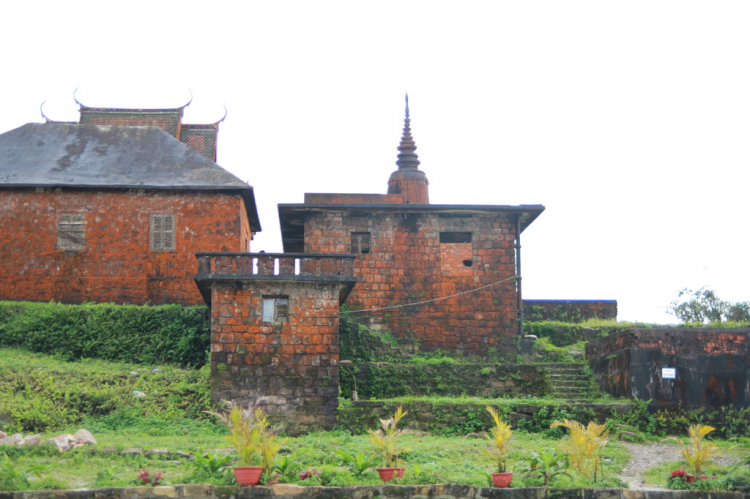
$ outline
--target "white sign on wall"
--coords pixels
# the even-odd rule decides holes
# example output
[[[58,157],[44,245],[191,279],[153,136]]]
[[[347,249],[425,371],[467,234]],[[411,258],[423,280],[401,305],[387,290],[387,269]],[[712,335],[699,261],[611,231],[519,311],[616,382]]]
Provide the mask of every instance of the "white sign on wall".
[[[676,368],[662,368],[662,379],[676,379]]]

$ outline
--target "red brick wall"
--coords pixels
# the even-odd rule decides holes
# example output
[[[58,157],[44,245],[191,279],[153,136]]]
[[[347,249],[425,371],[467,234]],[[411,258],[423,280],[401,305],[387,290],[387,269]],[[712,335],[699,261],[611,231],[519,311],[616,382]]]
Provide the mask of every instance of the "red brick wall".
[[[234,280],[227,283],[215,282],[212,287],[211,303],[212,325],[211,359],[212,395],[215,399],[233,400],[242,404],[253,403],[260,397],[265,397],[261,404],[269,414],[287,422],[287,431],[292,434],[323,427],[331,427],[336,424],[339,371],[338,313],[339,309],[338,283],[310,282],[288,282],[253,280],[237,284]],[[289,314],[286,322],[272,323],[262,321],[263,296],[287,296],[289,303]]]
[[[109,190],[45,189],[0,189],[0,256],[0,300],[56,301],[78,303],[89,301],[142,304],[178,303],[188,305],[203,304],[202,298],[192,277],[198,272],[194,253],[200,251],[246,251],[241,246],[242,233],[248,234],[247,221],[240,216],[244,209],[240,195],[183,191],[177,192],[146,190]],[[83,213],[85,217],[85,249],[81,251],[65,251],[57,249],[57,230],[59,214]],[[176,214],[176,251],[149,251],[150,214]]]
[[[334,211],[310,214],[305,227],[305,251],[313,253],[350,253],[351,232],[371,232],[371,253],[357,256],[354,275],[360,279],[345,304],[356,309],[369,309],[430,300],[474,289],[506,279],[515,274],[515,221],[505,214],[485,213],[459,218],[441,218],[438,213],[403,213],[369,211],[369,216],[351,216],[349,211]],[[457,297],[426,304],[366,313],[373,328],[390,330],[399,337],[416,337],[424,350],[442,349],[475,354],[486,354],[491,346],[502,350],[503,339],[516,336],[516,291],[514,282],[509,282]],[[440,232],[472,232],[472,243],[440,243]],[[464,266],[463,261],[471,259],[471,267]]]

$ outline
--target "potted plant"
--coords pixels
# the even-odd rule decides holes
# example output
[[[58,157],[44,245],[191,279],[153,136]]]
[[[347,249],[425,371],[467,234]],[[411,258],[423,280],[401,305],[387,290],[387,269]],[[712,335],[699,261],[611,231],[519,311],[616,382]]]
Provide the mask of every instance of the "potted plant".
[[[512,481],[512,471],[506,471],[508,445],[512,435],[511,425],[501,420],[498,413],[494,407],[488,406],[486,408],[492,417],[494,423],[494,427],[490,429],[490,433],[487,436],[490,446],[489,451],[496,463],[497,472],[491,473],[492,482],[495,487],[509,487]]]
[[[211,412],[227,425],[231,434],[226,438],[235,448],[239,455],[238,466],[233,467],[236,481],[241,485],[257,485],[264,471],[270,472],[273,470],[274,458],[279,449],[283,445],[283,441],[278,441],[278,430],[270,425],[268,417],[261,408],[251,405],[245,408],[230,402],[224,402],[230,409],[229,414],[215,413]],[[260,460],[260,466],[255,464]]]
[[[374,445],[380,454],[384,467],[376,468],[381,479],[385,482],[392,480],[394,476],[402,478],[405,468],[401,467],[402,461],[401,455],[409,450],[401,447],[399,441],[403,431],[397,428],[397,424],[407,413],[399,406],[392,417],[385,419],[379,419],[381,428],[377,430],[370,430],[370,440]]]

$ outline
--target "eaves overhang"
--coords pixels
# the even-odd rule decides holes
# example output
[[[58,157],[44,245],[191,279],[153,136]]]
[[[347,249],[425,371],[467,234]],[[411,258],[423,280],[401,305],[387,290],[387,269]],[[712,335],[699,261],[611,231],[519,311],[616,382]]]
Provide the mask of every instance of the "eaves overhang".
[[[409,213],[450,213],[454,214],[493,213],[501,213],[518,216],[522,233],[546,208],[542,205],[474,205],[452,204],[387,204],[337,203],[323,203],[313,204],[302,203],[298,204],[279,204],[278,207],[284,252],[304,252],[304,229],[306,217],[312,213],[329,212],[333,211],[344,212],[362,212]]]

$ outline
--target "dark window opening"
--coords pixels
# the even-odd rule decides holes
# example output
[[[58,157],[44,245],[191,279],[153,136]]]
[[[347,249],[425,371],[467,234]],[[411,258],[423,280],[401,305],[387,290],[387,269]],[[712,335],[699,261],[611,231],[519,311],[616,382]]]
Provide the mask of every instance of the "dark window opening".
[[[367,212],[352,212],[350,215],[350,217],[355,218],[363,218],[370,217],[371,215],[371,213]]]
[[[474,216],[470,213],[439,213],[437,218],[471,218]]]
[[[463,260],[463,265],[467,267],[472,267],[473,263],[473,261],[471,260]]]
[[[468,243],[472,242],[472,232],[440,232],[440,243]]]
[[[355,254],[369,254],[371,250],[371,241],[369,232],[353,232],[351,236],[351,246],[350,253]]]
[[[57,243],[57,248],[61,250],[72,251],[80,251],[85,249],[85,240],[84,236],[85,228],[84,214],[61,214],[58,220]]]

